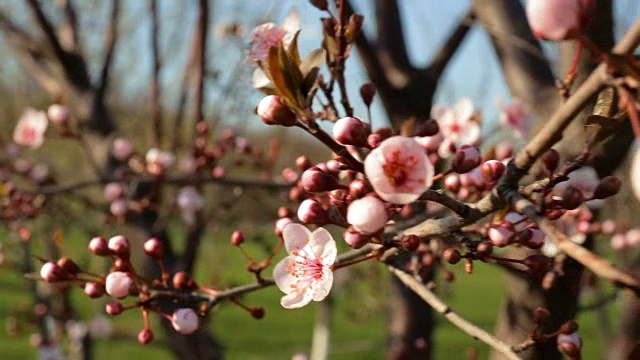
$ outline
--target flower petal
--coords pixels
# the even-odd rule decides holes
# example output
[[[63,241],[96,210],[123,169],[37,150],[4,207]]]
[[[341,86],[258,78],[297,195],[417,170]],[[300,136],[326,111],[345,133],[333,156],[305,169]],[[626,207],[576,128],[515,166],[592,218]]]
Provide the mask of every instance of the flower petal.
[[[322,264],[329,266],[333,264],[337,255],[337,250],[336,243],[330,233],[325,229],[319,226],[311,235],[309,244],[311,247],[312,251],[317,258],[322,258]]]
[[[304,226],[296,223],[292,223],[284,227],[283,231],[283,235],[284,243],[287,253],[291,254],[293,250],[298,250],[303,248],[307,245],[307,241],[311,239],[311,231]]]
[[[293,309],[302,307],[306,305],[311,301],[313,297],[310,291],[305,291],[303,292],[294,292],[286,295],[281,298],[281,305],[285,308],[289,309]]]
[[[273,273],[273,277],[276,284],[279,289],[286,294],[292,293],[293,289],[292,285],[296,283],[298,279],[292,276],[287,270],[288,267],[291,262],[295,261],[293,256],[288,256],[281,260],[274,268]]]
[[[333,283],[333,272],[328,268],[323,268],[323,275],[322,279],[317,282],[314,287],[313,296],[313,301],[321,301],[325,299],[328,295],[332,287]]]

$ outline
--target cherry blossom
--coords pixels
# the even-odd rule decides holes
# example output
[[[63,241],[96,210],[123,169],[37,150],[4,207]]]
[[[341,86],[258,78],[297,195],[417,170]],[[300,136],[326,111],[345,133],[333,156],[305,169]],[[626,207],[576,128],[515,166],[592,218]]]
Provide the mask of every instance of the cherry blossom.
[[[194,332],[198,329],[199,325],[199,320],[198,316],[193,309],[189,308],[180,308],[175,311],[172,315],[171,320],[173,328],[180,333],[184,335],[188,335]]]
[[[592,4],[592,0],[528,0],[526,11],[529,24],[533,32],[538,38],[555,41],[566,40],[575,37],[573,33],[583,27],[588,19]]]
[[[111,273],[106,277],[105,284],[105,288],[107,293],[112,296],[116,298],[123,298],[129,295],[130,288],[133,286],[134,282],[132,278],[125,272],[116,271]]]
[[[204,200],[195,187],[191,186],[187,186],[180,189],[176,197],[176,203],[178,210],[179,210],[183,220],[186,224],[191,225],[195,223],[195,217],[196,213],[202,209],[204,205]]]
[[[414,201],[431,186],[434,173],[434,169],[422,146],[413,139],[400,136],[394,136],[384,141],[365,158],[365,172],[376,193],[384,200],[396,204],[407,204]]]
[[[586,166],[570,173],[567,181],[559,183],[554,189],[554,193],[559,194],[563,194],[568,187],[572,187],[578,190],[582,193],[584,199],[590,199],[600,180],[594,168]],[[598,208],[602,206],[604,200],[596,199],[587,201],[586,204],[591,208]]]
[[[42,111],[37,111],[32,108],[27,108],[20,117],[14,130],[13,137],[14,142],[19,145],[28,146],[35,149],[41,146],[44,140],[44,134],[48,125],[48,119],[46,113]]]
[[[461,98],[451,109],[441,105],[434,105],[431,115],[437,122],[440,128],[440,131],[444,137],[444,145],[452,144],[457,145],[471,145],[478,142],[480,135],[480,127],[475,117],[475,113],[472,101],[468,98]]]
[[[512,130],[514,135],[518,138],[524,138],[528,136],[535,121],[535,119],[526,108],[522,100],[515,98],[509,103],[504,105],[499,99],[498,102],[498,106],[500,110],[499,120],[501,127]]]
[[[333,284],[333,275],[331,267],[335,261],[337,253],[336,243],[328,231],[320,227],[313,232],[299,224],[292,223],[284,228],[283,234],[284,244],[289,255],[276,265],[273,272],[273,276],[278,288],[286,294],[281,300],[281,305],[287,309],[298,308],[306,305],[311,301],[322,301],[329,293]]]
[[[347,212],[347,221],[358,231],[364,234],[372,234],[382,229],[388,220],[388,216],[383,202],[377,198],[372,196],[367,196],[361,199],[355,200],[349,205]]]
[[[48,117],[51,122],[58,125],[63,125],[67,123],[70,117],[70,110],[66,106],[58,104],[53,104],[48,107],[47,112]]]

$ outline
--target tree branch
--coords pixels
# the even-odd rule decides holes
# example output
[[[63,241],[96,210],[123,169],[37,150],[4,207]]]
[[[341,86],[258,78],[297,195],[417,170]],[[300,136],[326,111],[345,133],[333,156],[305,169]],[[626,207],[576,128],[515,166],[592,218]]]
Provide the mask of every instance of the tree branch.
[[[433,80],[436,81],[440,78],[444,70],[449,63],[451,59],[455,54],[457,50],[462,43],[475,21],[475,14],[473,8],[471,7],[463,17],[455,30],[451,34],[445,43],[434,57],[431,63],[428,67],[428,70]]]
[[[150,103],[152,123],[152,138],[150,142],[152,147],[159,147],[162,142],[162,128],[160,108],[160,91],[159,76],[161,64],[160,65],[158,40],[159,24],[157,4],[157,0],[150,0],[151,26],[152,24],[151,33],[152,63],[152,78],[150,99]]]
[[[469,335],[485,343],[505,355],[507,359],[517,360],[521,359],[513,350],[511,346],[501,341],[489,333],[473,324],[458,314],[423,284],[411,275],[393,266],[387,268],[402,282],[412,290],[427,303],[437,312],[442,315],[453,324]]]
[[[117,41],[118,34],[117,27],[119,14],[120,0],[112,0],[112,9],[109,22],[106,29],[105,46],[105,54],[99,80],[97,85],[96,94],[96,101],[102,102],[108,85],[109,75],[114,55],[115,46]]]

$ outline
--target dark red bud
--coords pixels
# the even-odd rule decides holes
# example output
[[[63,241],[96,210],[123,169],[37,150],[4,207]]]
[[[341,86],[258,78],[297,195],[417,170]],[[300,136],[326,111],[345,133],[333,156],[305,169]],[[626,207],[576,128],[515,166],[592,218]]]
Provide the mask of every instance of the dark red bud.
[[[542,162],[545,167],[549,172],[553,172],[558,167],[559,161],[559,155],[557,151],[553,149],[550,149],[550,150],[543,154],[542,157]]]
[[[401,245],[404,250],[413,252],[417,250],[420,244],[420,238],[416,235],[407,235],[402,238]]]
[[[175,273],[173,277],[172,281],[174,288],[182,290],[193,290],[198,287],[194,280],[184,271],[180,271]]]
[[[301,178],[300,183],[305,191],[312,193],[322,192],[334,190],[339,186],[337,180],[326,172],[317,167],[311,167],[303,172]]]
[[[476,252],[479,257],[483,257],[490,256],[492,253],[493,249],[493,245],[491,241],[490,240],[486,240],[481,242],[477,245]]]
[[[362,98],[362,99],[366,106],[370,106],[376,93],[376,89],[374,84],[370,82],[363,84],[360,88],[360,94]]]
[[[231,244],[235,246],[240,246],[245,240],[245,236],[243,232],[238,230],[237,230],[233,232],[231,236]]]
[[[577,208],[584,202],[584,198],[581,191],[571,186],[568,186],[563,193],[562,197],[564,208],[568,210],[572,210]]]
[[[444,250],[443,254],[443,258],[448,262],[451,264],[457,264],[462,258],[462,257],[460,253],[457,249],[453,248],[449,248]]]
[[[138,335],[138,341],[142,344],[147,344],[153,341],[154,338],[153,333],[150,329],[147,328],[140,331]]]
[[[579,327],[578,323],[572,320],[570,320],[562,324],[559,330],[561,334],[569,335],[576,332],[577,331]]]
[[[69,257],[63,256],[57,261],[57,265],[64,271],[70,274],[74,275],[80,272],[81,270],[79,266],[71,259]]]
[[[310,159],[306,156],[303,155],[296,158],[295,164],[299,169],[304,171],[313,166],[313,165]]]
[[[104,295],[106,291],[104,285],[104,284],[96,282],[87,282],[84,286],[84,294],[91,298],[98,298]]]
[[[256,319],[260,319],[264,318],[265,314],[265,311],[263,307],[259,306],[254,306],[256,307],[251,307],[249,310],[252,317]]]
[[[96,255],[102,256],[106,256],[110,254],[110,249],[109,251],[107,240],[102,237],[96,237],[92,238],[88,246],[90,252]]]
[[[550,313],[547,308],[539,307],[534,311],[534,322],[539,325],[543,325],[548,323],[549,322],[551,318]]]
[[[615,176],[608,176],[603,178],[596,187],[594,191],[593,198],[596,199],[604,199],[617,194],[620,190],[622,184],[620,179]]]
[[[328,9],[328,0],[310,0],[310,3],[314,6],[320,10],[325,11],[329,10]]]
[[[106,304],[105,309],[106,312],[110,315],[114,316],[118,315],[124,311],[124,309],[121,303],[117,301],[110,301],[110,302]]]
[[[357,179],[352,181],[349,185],[349,195],[355,199],[358,199],[363,197],[368,193],[371,191],[366,181],[361,179]]]
[[[143,246],[144,250],[147,255],[157,260],[162,260],[163,258],[163,249],[162,242],[158,239],[154,237],[149,239],[143,244]]]
[[[415,132],[414,136],[424,137],[425,136],[432,136],[436,135],[439,131],[439,126],[436,120],[430,119],[429,119]]]

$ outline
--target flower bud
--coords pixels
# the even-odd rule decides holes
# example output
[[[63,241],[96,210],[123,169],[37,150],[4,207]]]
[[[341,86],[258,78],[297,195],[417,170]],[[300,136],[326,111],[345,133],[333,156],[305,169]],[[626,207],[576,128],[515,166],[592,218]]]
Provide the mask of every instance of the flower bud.
[[[171,320],[173,328],[178,332],[184,335],[188,335],[194,332],[198,329],[199,325],[199,320],[198,316],[193,309],[189,308],[180,308],[173,313]]]
[[[153,341],[154,337],[153,333],[150,329],[146,328],[140,331],[138,335],[138,341],[142,344],[147,344]]]
[[[293,112],[284,104],[279,96],[269,95],[261,100],[257,108],[257,113],[265,124],[271,125],[294,126],[297,122],[297,118],[294,112]]]
[[[554,149],[550,149],[542,155],[541,159],[544,166],[549,172],[551,172],[555,171],[558,166],[559,162],[559,156],[558,152]]]
[[[371,237],[368,235],[362,234],[351,227],[344,231],[343,236],[346,244],[352,248],[359,249],[370,241]]]
[[[112,156],[116,159],[120,161],[126,161],[132,156],[133,152],[133,147],[132,143],[128,140],[123,138],[115,138],[112,144],[111,150]]]
[[[492,184],[496,183],[504,174],[506,170],[506,166],[500,161],[496,160],[490,160],[481,165],[481,173],[486,182]]]
[[[443,258],[448,262],[451,264],[457,264],[462,258],[462,257],[460,253],[457,249],[453,248],[448,248],[444,250],[443,254]]]
[[[142,245],[146,254],[157,260],[162,260],[163,258],[163,249],[162,242],[158,239],[154,237],[149,239]]]
[[[107,184],[106,183],[104,190],[104,197],[108,202],[112,202],[120,198],[124,195],[124,186],[120,183],[116,182],[112,182]]]
[[[487,234],[493,245],[500,247],[508,246],[513,240],[515,234],[515,230],[512,223],[508,221],[504,221],[497,226],[491,226],[488,231]]]
[[[349,185],[349,195],[355,199],[361,198],[371,191],[371,190],[366,181],[361,179],[354,179]]]
[[[351,145],[359,147],[365,147],[367,144],[367,138],[369,134],[369,130],[368,125],[363,122],[359,119],[354,117],[345,117],[340,119],[334,124],[332,132],[334,137],[337,142],[343,145]]]
[[[250,307],[249,309],[251,316],[256,319],[260,319],[264,318],[265,314],[265,309],[262,307],[260,306]]]
[[[106,291],[109,295],[119,299],[124,298],[129,295],[130,291],[134,284],[133,280],[126,272],[116,271],[111,273],[106,277],[105,286]]]
[[[298,168],[303,171],[307,170],[308,169],[313,166],[313,165],[310,159],[306,156],[302,155],[297,158],[296,159],[295,163]]]
[[[293,222],[292,218],[286,217],[285,218],[281,218],[275,221],[274,233],[278,236],[282,236],[282,232],[285,227]]]
[[[363,198],[355,200],[349,205],[347,212],[347,222],[352,225],[356,230],[361,232],[364,234],[372,234],[382,229],[388,220],[387,212],[384,203],[376,197],[367,196]]]
[[[569,210],[573,210],[577,208],[584,202],[584,198],[581,191],[570,185],[565,189],[562,195],[562,202],[565,209]]]
[[[124,259],[128,259],[130,255],[130,246],[129,242],[127,238],[121,235],[117,235],[109,239],[108,243],[108,247],[111,252],[115,255]]]
[[[87,282],[84,286],[84,294],[91,298],[98,298],[104,295],[106,290],[103,284],[96,282]]]
[[[568,321],[562,324],[559,330],[561,334],[569,335],[578,331],[579,326],[578,323],[572,320],[568,320]]]
[[[313,193],[329,191],[336,189],[338,187],[338,183],[336,179],[328,173],[324,171],[317,167],[311,167],[303,172],[301,178],[300,183],[304,190],[308,192]]]
[[[124,311],[124,308],[120,302],[116,301],[111,301],[105,305],[105,310],[107,314],[114,316],[118,315]]]
[[[240,246],[245,240],[245,236],[243,232],[238,230],[237,230],[233,232],[231,236],[231,244],[234,246]]]
[[[531,270],[532,275],[536,278],[542,278],[546,272],[550,270],[551,266],[552,266],[551,259],[541,254],[535,254],[527,257],[523,260],[523,264]]]
[[[439,130],[439,126],[436,120],[432,119],[428,119],[414,134],[414,136],[420,137],[431,136],[438,134]]]
[[[482,157],[477,147],[465,145],[456,150],[456,154],[452,164],[452,169],[457,173],[462,174],[467,173],[479,166],[482,160]]]
[[[569,335],[563,334],[558,335],[557,342],[558,350],[566,355],[571,359],[579,358],[581,350],[582,344],[582,339],[576,334],[574,333]]]
[[[407,235],[402,238],[401,243],[402,248],[407,251],[416,251],[418,248],[421,242],[420,243],[420,238],[416,235]]]
[[[548,323],[550,321],[551,317],[549,310],[543,307],[538,307],[534,312],[534,320],[535,324],[540,325],[544,325]]]
[[[364,16],[357,14],[352,14],[349,18],[345,32],[345,37],[348,42],[353,42],[358,34],[360,33],[364,20]]]
[[[526,238],[526,240],[522,241],[522,245],[532,249],[540,249],[544,245],[544,241],[545,235],[540,229],[536,228],[529,228],[524,230],[530,234]]]
[[[175,289],[184,290],[195,290],[198,286],[189,274],[184,271],[180,271],[175,273],[172,279],[172,284]]]
[[[490,241],[486,240],[479,243],[476,248],[477,255],[482,258],[483,257],[489,256],[492,254],[493,248],[493,243]]]
[[[50,121],[55,124],[59,125],[63,125],[67,124],[71,114],[69,110],[66,106],[58,104],[53,104],[48,107],[47,111],[47,115]]]
[[[529,24],[535,36],[541,39],[547,40],[558,41],[575,38],[575,32],[581,30],[588,20],[590,1],[568,0],[529,0],[527,3],[526,11]]]
[[[66,256],[62,256],[57,262],[57,265],[65,272],[74,275],[82,271],[81,270],[80,267],[70,258]]]
[[[40,272],[40,276],[47,282],[52,282],[64,280],[68,276],[64,271],[59,265],[52,261],[51,261],[44,264],[41,268]]]
[[[110,254],[110,250],[109,250],[107,241],[102,237],[95,237],[90,240],[90,242],[88,246],[89,251],[94,254],[100,256],[106,256]]]
[[[370,82],[363,84],[360,88],[360,94],[363,101],[367,107],[370,106],[376,93],[376,89],[374,84]]]
[[[298,209],[297,216],[303,223],[323,225],[329,223],[329,216],[327,212],[319,201],[313,198],[303,200]]]
[[[604,199],[617,194],[620,190],[621,186],[621,181],[618,177],[614,176],[607,176],[600,181],[596,187],[593,194],[593,199]]]

